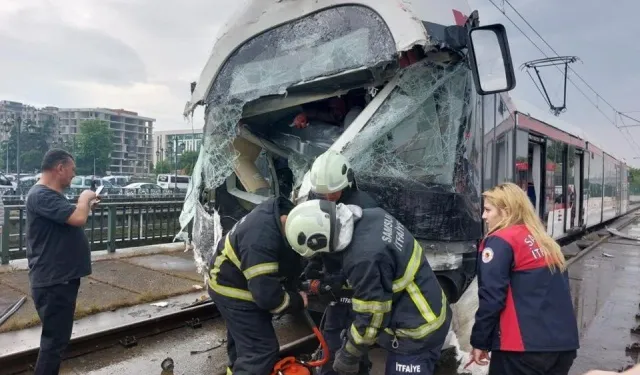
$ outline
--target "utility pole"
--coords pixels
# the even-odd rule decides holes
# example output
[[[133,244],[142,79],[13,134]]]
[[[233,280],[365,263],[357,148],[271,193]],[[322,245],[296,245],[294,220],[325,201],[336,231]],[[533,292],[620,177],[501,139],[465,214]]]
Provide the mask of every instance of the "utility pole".
[[[177,138],[174,138],[174,142],[175,168],[175,173],[174,188],[176,192],[177,190],[177,186],[178,166],[178,142]]]
[[[20,179],[20,137],[21,129],[22,117],[18,116],[16,123],[17,129],[17,134],[16,132],[17,137],[16,154],[16,169],[17,167],[16,174],[17,174],[16,179],[19,185]]]

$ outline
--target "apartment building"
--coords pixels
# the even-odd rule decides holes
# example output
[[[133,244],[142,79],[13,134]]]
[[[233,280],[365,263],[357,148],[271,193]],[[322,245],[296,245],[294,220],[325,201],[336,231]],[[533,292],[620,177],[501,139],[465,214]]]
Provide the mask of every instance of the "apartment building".
[[[60,136],[65,140],[70,140],[78,133],[80,123],[85,120],[100,120],[105,121],[113,132],[113,150],[111,154],[111,163],[109,170],[112,174],[125,175],[144,174],[151,173],[151,167],[153,160],[153,125],[156,119],[140,116],[136,112],[120,109],[96,108],[62,108],[58,109]]]
[[[199,152],[201,146],[203,141],[203,131],[202,127],[197,129],[187,129],[160,131],[154,131],[153,136],[154,142],[153,163],[156,164],[158,160],[174,160],[176,157],[174,150],[178,152],[177,157],[179,158],[183,152],[194,151]]]
[[[35,126],[35,130],[39,128],[47,121],[51,121],[56,130],[59,121],[58,114],[58,109],[55,107],[48,107],[38,108],[18,102],[5,100],[0,100],[0,125],[7,121],[9,121],[12,126],[16,125],[13,120],[18,117],[22,119],[21,126],[21,131],[28,131],[25,126]],[[7,139],[8,135],[5,131],[4,126],[0,130],[0,137],[3,141]],[[53,134],[55,139],[57,134]]]

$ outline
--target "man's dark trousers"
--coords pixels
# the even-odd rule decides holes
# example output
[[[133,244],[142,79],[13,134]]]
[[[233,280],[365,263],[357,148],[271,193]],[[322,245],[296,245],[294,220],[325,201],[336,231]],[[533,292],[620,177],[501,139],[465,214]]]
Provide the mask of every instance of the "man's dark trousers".
[[[73,326],[73,320],[80,281],[80,279],[75,279],[68,282],[45,287],[32,288],[32,295],[37,312],[42,323],[42,330],[39,355],[38,356],[34,375],[57,375],[61,364],[62,356],[70,340]]]
[[[273,315],[267,311],[257,309],[249,310],[229,308],[217,302],[216,306],[225,322],[227,330],[227,350],[229,362],[233,375],[269,375],[272,371],[275,364],[279,358],[279,343],[272,322]],[[216,302],[215,295],[211,297]]]

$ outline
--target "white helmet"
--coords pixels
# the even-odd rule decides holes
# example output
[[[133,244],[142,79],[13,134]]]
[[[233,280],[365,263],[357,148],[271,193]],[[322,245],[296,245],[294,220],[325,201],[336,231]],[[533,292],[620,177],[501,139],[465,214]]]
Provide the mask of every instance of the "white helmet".
[[[310,257],[318,253],[335,251],[338,244],[340,230],[340,226],[339,222],[336,218],[336,206],[334,202],[323,200],[310,200],[295,206],[290,212],[287,217],[285,225],[285,232],[286,238],[292,248],[303,257]]]
[[[354,179],[353,172],[348,161],[344,156],[337,152],[332,150],[328,150],[317,158],[314,162],[310,170],[310,175],[311,191],[317,194],[328,194],[340,191],[350,186]]]

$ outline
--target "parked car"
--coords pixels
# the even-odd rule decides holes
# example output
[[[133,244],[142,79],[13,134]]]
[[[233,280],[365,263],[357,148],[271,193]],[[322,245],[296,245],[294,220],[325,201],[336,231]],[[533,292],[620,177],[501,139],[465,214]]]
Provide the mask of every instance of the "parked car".
[[[138,195],[159,196],[163,194],[163,189],[159,185],[151,183],[140,182],[134,183],[128,185],[123,188],[125,195],[131,196]]]

